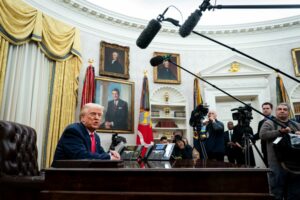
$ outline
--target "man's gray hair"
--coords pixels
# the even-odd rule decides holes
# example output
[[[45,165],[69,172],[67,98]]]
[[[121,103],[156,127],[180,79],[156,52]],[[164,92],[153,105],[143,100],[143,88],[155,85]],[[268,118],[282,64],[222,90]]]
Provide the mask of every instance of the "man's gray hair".
[[[289,104],[285,102],[281,102],[283,103],[279,103],[277,106],[277,108],[280,106],[286,106],[287,107],[289,112],[290,112],[291,108]]]
[[[98,108],[102,110],[103,113],[104,108],[103,106],[95,103],[88,103],[86,104],[82,107],[82,108],[80,112],[80,119],[85,115],[90,108]]]

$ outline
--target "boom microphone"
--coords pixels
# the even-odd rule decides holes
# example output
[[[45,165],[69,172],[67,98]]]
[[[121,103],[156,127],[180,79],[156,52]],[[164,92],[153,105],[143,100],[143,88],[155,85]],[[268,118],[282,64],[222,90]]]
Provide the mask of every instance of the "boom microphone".
[[[136,42],[137,46],[143,49],[147,48],[150,43],[159,31],[161,29],[161,25],[159,21],[158,20],[152,19],[148,24],[147,26],[142,32],[138,38]]]
[[[201,15],[202,17],[202,12],[206,10],[210,5],[210,0],[204,0],[200,6],[199,5],[200,10],[194,10],[196,11],[189,16],[189,17],[180,28],[179,30],[179,34],[183,37],[185,37],[189,35],[193,30],[197,24],[200,19]]]
[[[180,28],[179,30],[179,34],[183,37],[185,37],[189,35],[195,27],[200,19],[200,18],[202,15],[201,11],[199,10],[194,10],[196,11],[189,16],[189,17]]]
[[[150,60],[150,64],[153,66],[157,66],[163,63],[164,61],[169,60],[170,60],[171,56],[169,53],[168,55],[162,56],[158,56],[154,57]]]
[[[142,32],[138,38],[136,42],[137,46],[143,49],[147,48],[148,46],[159,31],[161,29],[161,25],[160,22],[164,21],[164,16],[168,10],[170,6],[166,8],[162,14],[159,14],[156,20],[154,19],[153,19],[149,22],[147,26]]]

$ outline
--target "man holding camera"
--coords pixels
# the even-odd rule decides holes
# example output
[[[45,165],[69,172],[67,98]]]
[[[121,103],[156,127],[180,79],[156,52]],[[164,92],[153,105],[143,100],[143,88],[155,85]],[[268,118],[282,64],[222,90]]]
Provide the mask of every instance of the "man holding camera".
[[[287,171],[283,169],[276,156],[273,147],[273,143],[277,137],[281,137],[286,134],[288,134],[292,131],[294,131],[296,135],[300,135],[300,124],[296,122],[289,120],[290,106],[286,103],[280,103],[276,109],[276,121],[286,126],[286,129],[276,124],[271,120],[264,122],[259,133],[261,140],[265,140],[267,144],[268,161],[269,167],[271,171],[268,175],[269,177],[269,183],[271,192],[275,197],[275,199],[282,199],[286,194],[288,200],[295,199],[300,199],[300,189],[299,191],[300,183],[300,175],[296,175]]]
[[[207,138],[205,141],[205,146],[208,158],[209,159],[211,159],[219,161],[224,161],[224,126],[222,122],[217,120],[217,115],[215,111],[210,110],[208,113],[208,120],[203,122],[204,125],[206,125]]]

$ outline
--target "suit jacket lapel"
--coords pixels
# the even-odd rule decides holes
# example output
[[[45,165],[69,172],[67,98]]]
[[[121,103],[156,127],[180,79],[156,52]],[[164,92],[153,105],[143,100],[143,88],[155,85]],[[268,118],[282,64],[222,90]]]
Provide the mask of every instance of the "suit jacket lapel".
[[[91,149],[91,141],[90,136],[88,131],[82,123],[79,124],[81,124],[82,134],[83,132],[83,137],[84,137],[87,149],[90,153]]]

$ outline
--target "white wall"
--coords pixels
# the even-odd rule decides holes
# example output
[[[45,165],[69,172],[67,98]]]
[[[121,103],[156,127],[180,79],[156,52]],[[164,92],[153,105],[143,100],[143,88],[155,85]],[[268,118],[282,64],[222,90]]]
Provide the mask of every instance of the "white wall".
[[[80,75],[79,99],[77,114],[79,111],[84,74],[90,58],[95,60],[94,66],[96,74],[99,74],[100,42],[104,41],[130,47],[129,57],[130,61],[129,71],[130,75],[130,81],[135,82],[135,132],[138,124],[139,104],[144,70],[148,70],[150,93],[163,85],[153,83],[153,70],[149,63],[154,51],[174,53],[179,53],[182,66],[194,73],[207,69],[224,60],[238,54],[229,50],[201,37],[194,35],[187,38],[182,38],[176,33],[165,32],[161,31],[152,42],[147,49],[143,50],[139,49],[135,43],[138,36],[142,30],[134,25],[125,25],[118,22],[114,22],[108,18],[105,20],[100,17],[96,17],[83,9],[81,11],[67,4],[71,1],[29,0],[25,1],[42,11],[69,24],[76,26],[81,30],[81,34],[82,54],[83,64]],[[294,72],[291,55],[291,48],[300,47],[300,28],[299,23],[300,17],[290,19],[290,21],[298,22],[294,25],[286,20],[247,25],[231,26],[198,27],[197,30],[203,31],[208,30],[212,31],[212,34],[206,33],[206,35],[232,46],[260,60],[293,76]],[[182,82],[180,85],[171,85],[181,92],[187,99],[189,104],[188,108],[192,110],[193,98],[193,81],[194,77],[181,70]],[[112,13],[113,18],[121,18],[124,22],[128,21],[133,23],[146,25],[147,21],[132,18]],[[271,101],[275,104],[275,72],[268,77],[270,85]],[[102,144],[106,149],[110,144],[111,134],[107,134],[101,133]],[[288,91],[291,91],[297,84],[293,81],[283,76],[285,85]],[[135,144],[136,134],[124,134],[129,144]],[[173,30],[178,29],[164,23],[162,29]],[[251,29],[251,26],[256,27],[263,27],[262,30]],[[287,24],[289,25],[276,27],[276,24]],[[237,33],[226,32],[225,29],[232,30]],[[107,15],[106,11],[100,11]]]

